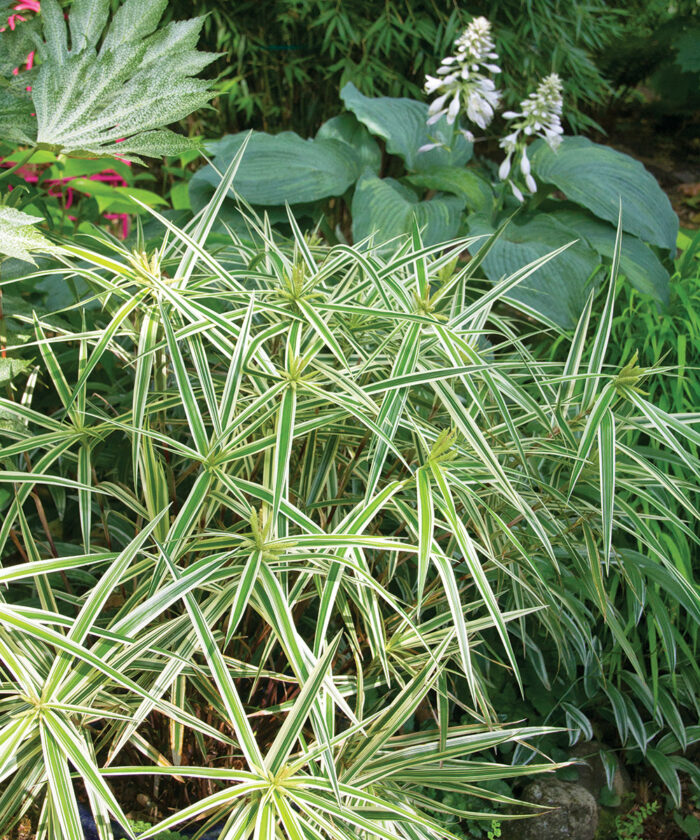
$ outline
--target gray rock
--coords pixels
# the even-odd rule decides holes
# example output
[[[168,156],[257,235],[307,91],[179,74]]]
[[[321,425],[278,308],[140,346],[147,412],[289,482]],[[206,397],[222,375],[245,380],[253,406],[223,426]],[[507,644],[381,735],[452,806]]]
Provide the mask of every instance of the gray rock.
[[[551,807],[556,809],[527,819],[514,821],[507,820],[502,823],[502,835],[505,840],[593,840],[597,828],[598,816],[596,802],[591,794],[581,785],[552,778],[530,782],[523,791],[520,797],[521,801]]]
[[[578,783],[587,789],[598,803],[602,789],[607,788],[607,782],[604,764],[600,756],[600,751],[606,748],[596,740],[577,744],[571,750],[571,759],[585,760],[585,764],[580,764],[573,766],[578,774]],[[616,759],[616,769],[611,788],[613,792],[623,800],[632,790],[631,778],[624,766]]]

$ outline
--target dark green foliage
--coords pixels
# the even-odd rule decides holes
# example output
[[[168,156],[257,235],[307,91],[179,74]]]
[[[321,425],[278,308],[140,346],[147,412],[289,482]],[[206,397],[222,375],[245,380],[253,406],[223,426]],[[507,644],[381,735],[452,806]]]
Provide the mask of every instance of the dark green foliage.
[[[651,77],[657,84],[675,75],[676,84],[683,81],[682,76],[696,74],[700,69],[697,65],[699,52],[698,44],[700,21],[697,4],[692,0],[684,0],[671,4],[658,0],[637,0],[629,4],[625,37],[615,41],[602,51],[598,57],[599,66],[615,88],[631,88]],[[659,93],[669,93],[678,103],[678,91],[669,86],[665,91],[658,86]]]
[[[289,127],[306,136],[313,134],[322,122],[337,113],[337,96],[340,86],[351,80],[367,95],[420,96],[425,74],[432,71],[470,18],[463,8],[453,0],[443,4],[424,0],[380,4],[367,0],[340,3],[309,0],[270,0],[262,16],[260,3],[249,0],[231,5],[202,0],[171,2],[172,15],[209,13],[204,26],[204,42],[215,51],[226,51],[226,57],[217,66],[223,73],[217,118],[203,114],[208,134],[251,128],[274,130]]]
[[[617,502],[628,511],[630,522],[624,555],[628,572],[637,561],[640,574],[633,588],[642,595],[644,605],[612,586],[614,602],[640,670],[624,665],[610,633],[611,624],[592,627],[600,660],[587,658],[582,671],[573,669],[564,655],[564,670],[549,675],[558,653],[536,636],[528,640],[533,664],[526,695],[536,710],[529,719],[575,725],[574,709],[584,714],[582,736],[591,738],[584,726],[587,719],[597,735],[616,729],[621,742],[628,747],[627,762],[647,760],[671,793],[677,808],[682,794],[679,772],[698,778],[685,749],[700,738],[698,698],[697,619],[685,619],[679,606],[683,599],[669,579],[662,585],[654,557],[657,551],[670,551],[679,579],[693,580],[699,529],[686,519],[676,493],[694,492],[693,483],[685,484],[683,461],[669,452],[665,457],[643,423],[639,425],[634,447],[653,461],[661,482],[640,504],[630,502],[624,479],[618,483]],[[669,307],[662,311],[652,299],[620,283],[607,353],[611,369],[622,369],[650,403],[669,414],[682,415],[700,405],[700,279],[700,233],[693,240],[682,234],[684,249],[671,278]],[[564,359],[562,338],[549,345],[539,339],[532,345],[535,356],[548,352],[551,359]],[[522,711],[522,702],[506,684],[501,694],[502,702]],[[660,519],[652,515],[650,507],[663,497],[667,515]],[[651,541],[645,545],[634,520],[648,530]],[[583,602],[586,588],[571,581],[572,589]],[[659,726],[669,725],[671,733],[659,739]],[[666,376],[650,377],[650,369],[666,370]],[[592,321],[603,317],[599,308],[592,313]],[[649,682],[646,689],[640,674]]]
[[[693,241],[683,234],[686,244],[683,255],[676,263],[676,270],[670,280],[670,298],[668,308],[661,313],[648,297],[628,287],[621,289],[618,313],[613,322],[613,340],[611,349],[619,363],[627,362],[635,353],[639,353],[639,363],[643,368],[659,363],[668,368],[672,375],[647,383],[650,399],[665,411],[681,412],[700,405],[700,263],[697,256],[700,245],[700,232]]]
[[[166,830],[154,836],[154,840],[188,840],[187,836],[175,831],[170,831]],[[144,821],[130,821],[130,826],[135,832],[140,833],[147,831],[152,827],[152,824]]]
[[[469,0],[465,3],[419,0],[379,3],[367,0],[338,3],[326,0],[270,0],[261,16],[259,3],[248,0],[231,5],[202,0],[192,3],[179,0],[170,4],[174,15],[210,12],[203,32],[208,49],[227,52],[218,67],[223,73],[218,120],[202,115],[209,133],[217,134],[249,128],[272,130],[291,128],[303,135],[312,135],[321,123],[336,113],[336,92],[350,80],[365,96],[420,97],[426,73],[433,73],[459,33],[474,16],[485,15],[493,22],[504,71],[502,82],[507,91],[507,104],[513,106],[544,76],[555,70],[565,79],[569,126],[576,132],[593,124],[584,109],[602,101],[609,87],[591,57],[621,32],[622,16],[613,3],[603,0],[568,2],[564,0],[504,0],[496,4],[487,0]]]

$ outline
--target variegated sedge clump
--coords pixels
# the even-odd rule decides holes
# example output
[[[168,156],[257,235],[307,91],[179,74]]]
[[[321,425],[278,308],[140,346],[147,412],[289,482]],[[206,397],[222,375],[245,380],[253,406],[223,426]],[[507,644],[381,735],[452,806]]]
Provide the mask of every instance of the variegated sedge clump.
[[[0,837],[31,812],[38,840],[84,840],[78,797],[87,802],[106,840],[114,817],[131,837],[124,791],[147,787],[164,806],[140,838],[183,827],[233,840],[455,840],[444,819],[475,816],[438,800],[442,792],[492,798],[482,782],[552,770],[555,763],[514,761],[507,744],[522,753],[557,730],[503,721],[498,683],[521,685],[522,667],[542,670],[542,646],[561,650],[562,671],[595,682],[603,633],[619,670],[640,665],[627,639],[630,626],[671,591],[674,611],[693,610],[693,590],[664,551],[648,521],[678,516],[663,503],[666,491],[684,500],[687,481],[668,481],[643,450],[630,448],[640,431],[695,470],[698,459],[684,441],[698,438],[686,417],[668,417],[645,399],[638,382],[653,373],[606,368],[620,238],[601,318],[592,326],[590,298],[562,364],[536,358],[514,329],[513,308],[499,310],[502,298],[558,253],[548,254],[493,285],[481,282],[479,244],[473,237],[424,248],[418,230],[393,255],[359,246],[311,244],[289,213],[292,242],[279,243],[267,220],[249,216],[251,239],[231,231],[211,249],[206,240],[241,162],[242,148],[207,206],[185,230],[154,212],[167,234],[157,243],[64,241],[57,270],[89,286],[72,332],[36,314],[31,352],[41,387],[31,390],[19,365],[9,394],[0,398],[1,487],[9,489],[0,530]],[[559,718],[586,733],[591,721],[563,690]],[[675,707],[666,693],[653,722]]]

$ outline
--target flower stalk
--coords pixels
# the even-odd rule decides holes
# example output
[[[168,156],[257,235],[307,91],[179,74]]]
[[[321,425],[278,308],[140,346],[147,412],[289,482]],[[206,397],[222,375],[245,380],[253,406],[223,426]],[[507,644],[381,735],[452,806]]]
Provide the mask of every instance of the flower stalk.
[[[497,62],[499,58],[491,33],[491,24],[485,17],[476,17],[455,42],[455,55],[445,57],[434,76],[426,75],[425,92],[436,97],[429,106],[427,124],[432,125],[445,117],[448,124],[453,126],[462,112],[472,124],[484,129],[490,124],[500,103],[502,92],[497,89],[491,76],[501,72]],[[511,123],[509,133],[498,142],[507,155],[499,167],[499,178],[509,185],[514,195],[520,202],[524,201],[523,192],[510,175],[516,163],[527,190],[533,195],[537,190],[537,184],[532,174],[526,147],[533,137],[541,137],[554,151],[558,148],[563,132],[561,117],[563,105],[562,84],[558,74],[552,73],[543,79],[534,92],[520,102],[520,111],[504,111],[503,118]],[[440,142],[431,142],[420,147],[420,153],[444,145]],[[460,126],[459,130],[468,141],[474,142],[473,132]]]
[[[501,95],[490,75],[500,73],[500,68],[496,63],[498,56],[490,33],[491,23],[484,17],[476,17],[455,41],[455,55],[445,57],[434,76],[426,75],[425,90],[428,95],[437,94],[429,109],[427,124],[432,125],[445,117],[449,125],[454,125],[460,111],[464,110],[470,122],[483,129],[490,123],[499,104]],[[459,129],[470,143],[474,138],[472,131]],[[421,147],[420,152],[437,147],[441,143],[431,143]]]
[[[528,190],[532,193],[537,192],[537,185],[531,173],[531,167],[527,152],[527,145],[532,137],[540,137],[554,150],[558,149],[563,131],[561,117],[563,101],[561,79],[555,72],[541,81],[536,90],[520,103],[521,111],[505,111],[502,117],[512,122],[512,131],[499,141],[499,145],[507,154],[499,169],[499,177],[503,180],[507,179],[517,198],[522,201],[522,194],[513,181],[509,179],[514,159],[519,161],[519,168]]]

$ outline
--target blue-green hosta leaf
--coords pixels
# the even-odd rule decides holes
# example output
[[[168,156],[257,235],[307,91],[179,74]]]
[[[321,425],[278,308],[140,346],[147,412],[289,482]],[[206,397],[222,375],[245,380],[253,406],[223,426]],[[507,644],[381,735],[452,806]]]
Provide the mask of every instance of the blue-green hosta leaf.
[[[608,147],[596,144],[584,137],[565,137],[557,151],[553,152],[545,142],[536,141],[531,156],[532,171],[541,181],[554,185],[565,194],[568,199],[587,208],[596,216],[617,225],[620,201],[622,205],[622,229],[645,241],[671,251],[675,250],[679,222],[667,197],[651,174],[640,163],[629,156]]]
[[[493,206],[495,195],[489,182],[472,170],[454,166],[446,166],[409,176],[405,179],[412,185],[430,190],[436,190],[463,197],[466,201],[467,208],[472,211],[488,213]]]
[[[344,143],[350,147],[354,156],[358,158],[362,170],[367,167],[378,174],[381,164],[381,151],[378,144],[370,134],[365,126],[360,123],[352,113],[343,113],[323,123],[316,134],[316,139],[336,140]]]
[[[638,291],[651,296],[664,305],[668,303],[670,290],[669,283],[669,274],[652,250],[637,237],[627,234],[622,237],[620,264],[620,271]],[[564,225],[576,237],[580,237],[602,256],[612,260],[615,245],[616,233],[613,227],[597,219],[587,212],[576,208],[563,206],[549,213],[549,217]]]
[[[421,202],[411,190],[392,179],[380,179],[367,171],[357,183],[352,203],[352,228],[354,241],[357,242],[374,233],[376,243],[381,243],[400,235],[412,233],[414,215],[421,234],[423,244],[429,246],[453,238],[458,232],[464,200],[453,196],[436,198]]]
[[[36,252],[41,252],[45,253],[54,251],[55,247],[34,225],[43,220],[12,207],[0,206],[0,253],[35,264],[32,254]]]
[[[535,314],[539,314],[547,321],[567,330],[574,327],[585,305],[590,290],[589,279],[599,264],[599,257],[593,249],[581,242],[576,242],[556,258],[546,263],[510,291],[507,297],[524,305]],[[484,271],[489,280],[496,282],[525,265],[575,240],[575,236],[545,215],[538,215],[521,224],[510,222],[482,262]],[[471,235],[494,234],[494,229],[486,218],[479,216],[469,218],[469,231]]]
[[[342,195],[358,177],[362,167],[360,161],[348,144],[334,139],[304,139],[292,131],[271,135],[261,132],[253,132],[236,175],[233,186],[236,192],[251,204],[269,206],[314,202],[328,197]],[[228,136],[208,146],[215,154],[214,164],[223,173],[248,135],[246,132]],[[220,182],[220,176],[212,166],[205,166],[192,176],[190,196],[194,208],[199,204],[198,196],[207,191],[204,186],[215,187]]]
[[[186,140],[162,127],[181,119],[206,104],[213,94],[208,82],[194,77],[216,56],[195,50],[203,18],[173,22],[155,31],[167,0],[124,0],[107,29],[108,0],[80,0],[71,6],[69,21],[71,40],[69,49],[68,31],[61,8],[55,0],[42,2],[43,39],[36,44],[41,63],[31,91],[37,123],[35,140],[47,148],[67,154],[136,156],[140,154],[150,156],[178,153],[189,145]]]
[[[425,124],[429,113],[427,104],[412,99],[384,97],[374,98],[363,96],[351,82],[342,87],[340,95],[346,106],[372,133],[385,141],[387,151],[403,158],[408,170],[421,172],[444,166],[462,166],[472,157],[473,147],[454,126],[448,126],[445,117],[430,127]],[[419,153],[421,147],[432,142],[442,142],[445,147]]]

